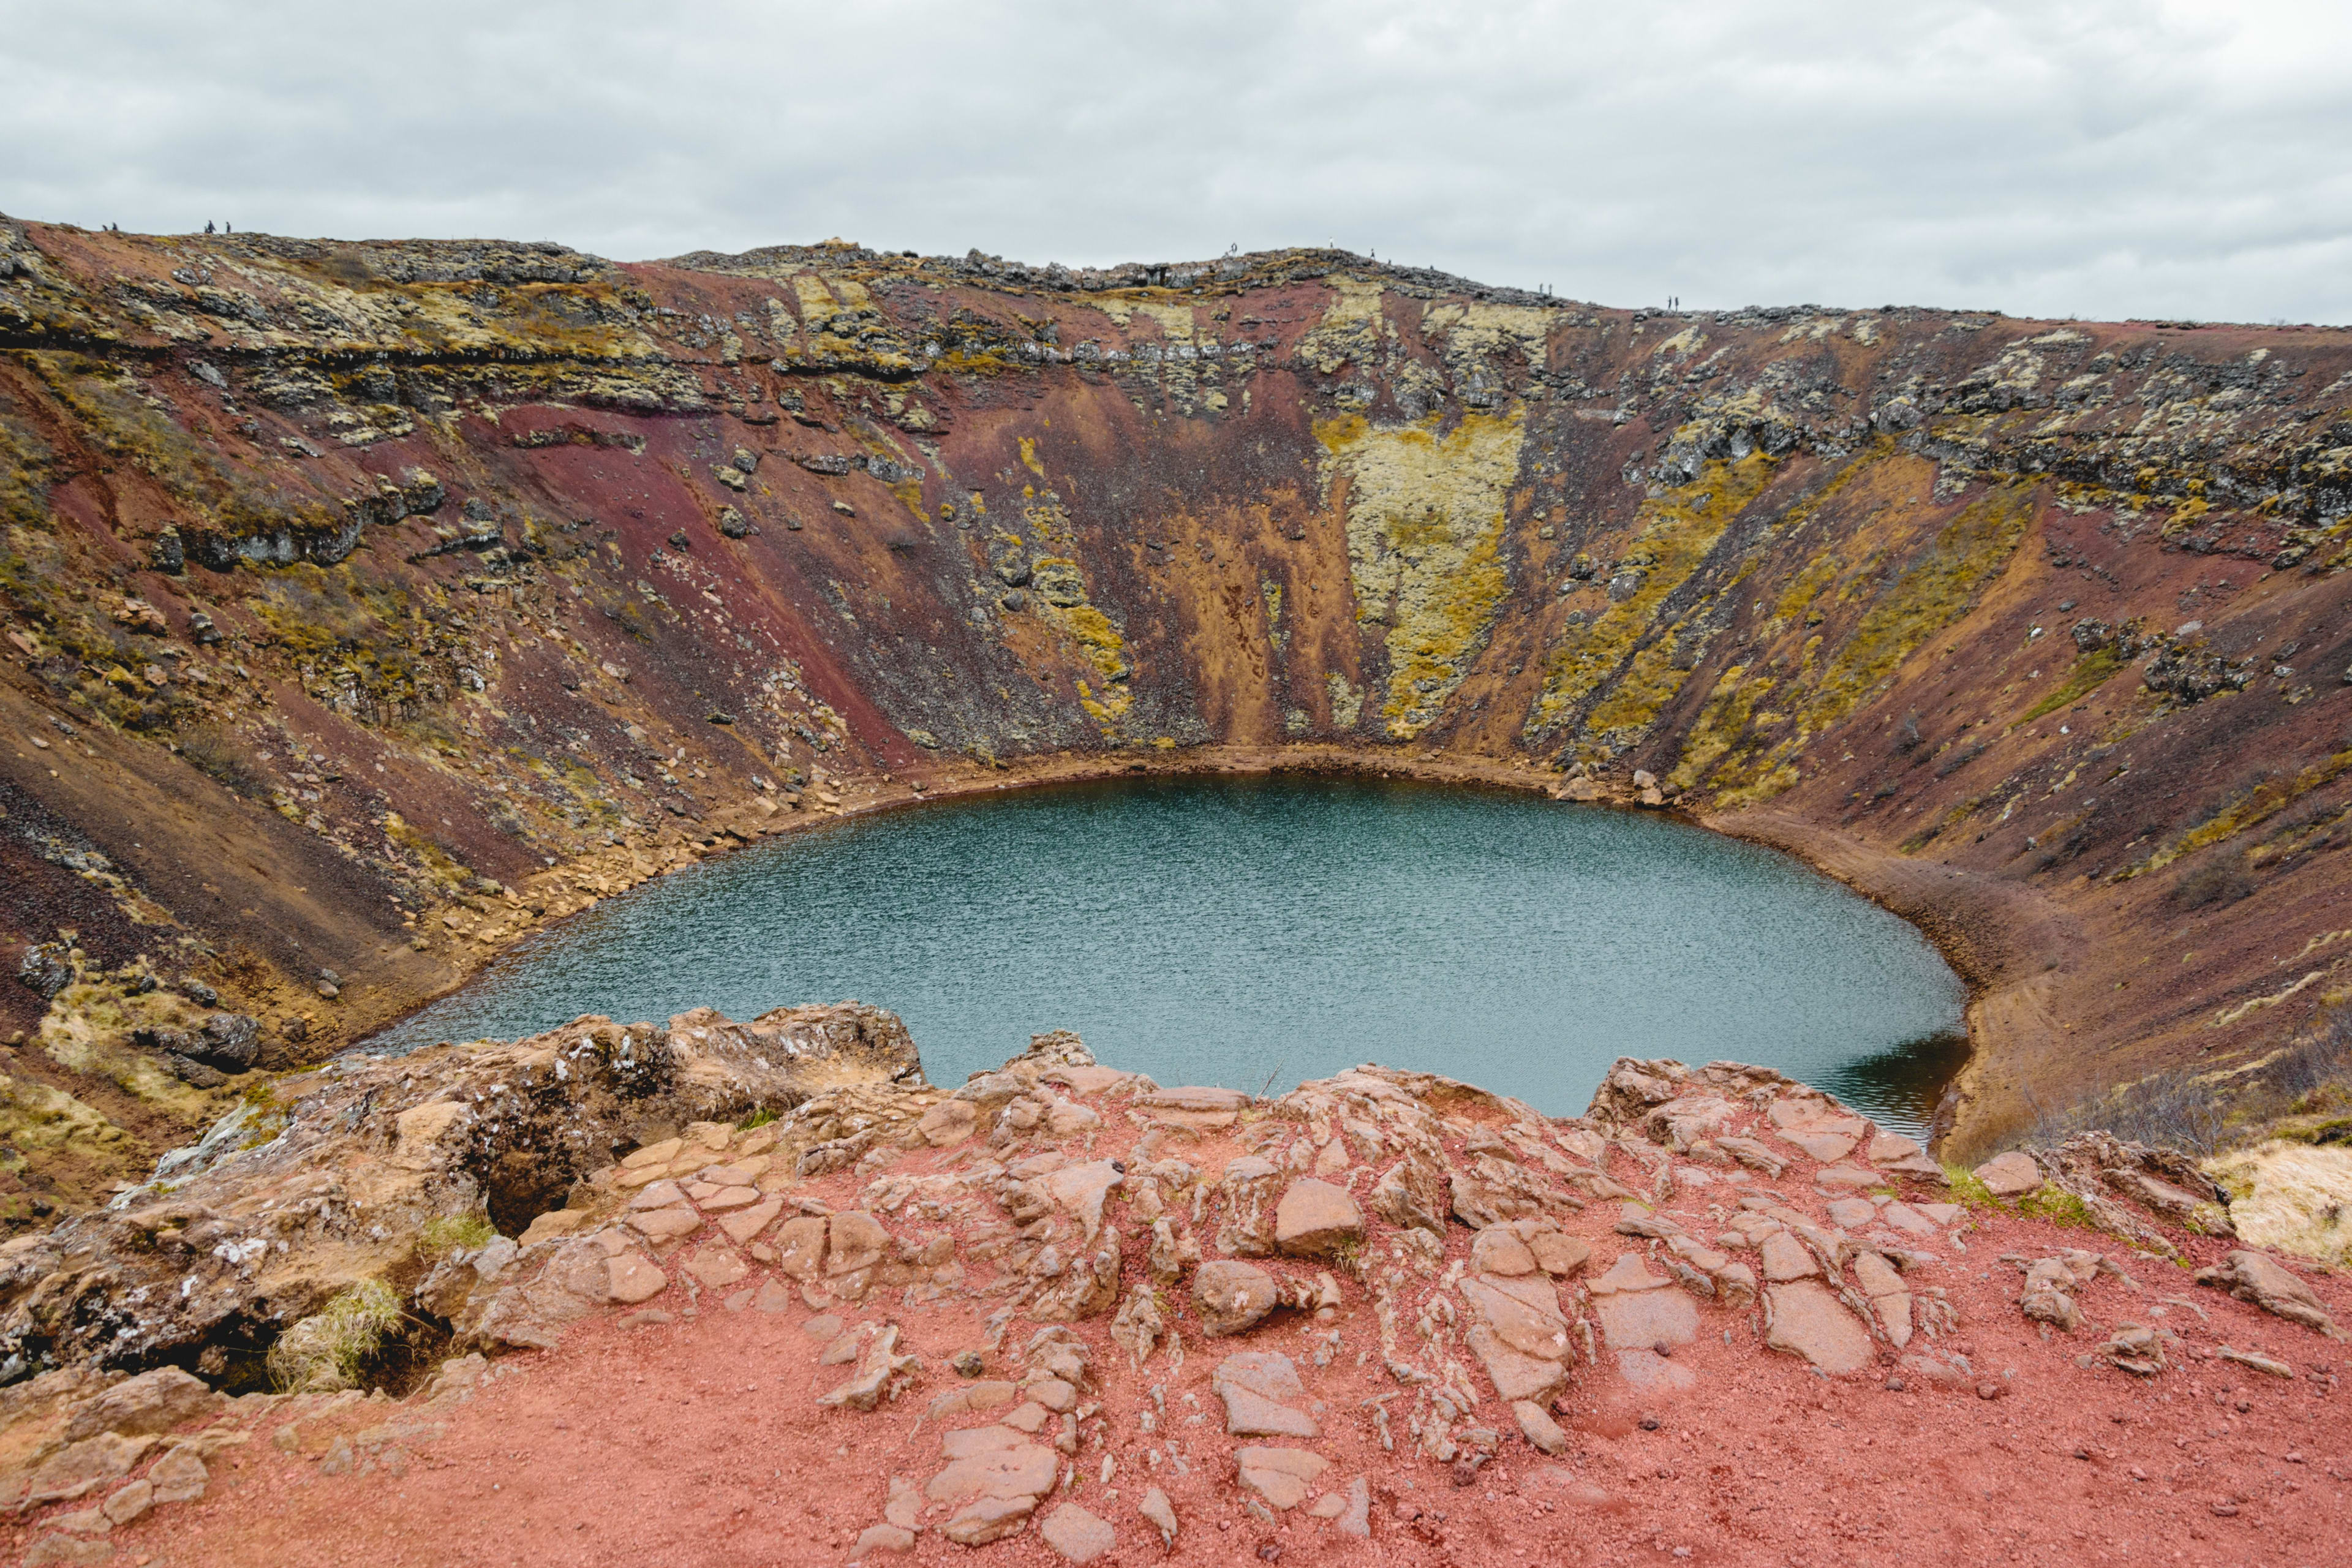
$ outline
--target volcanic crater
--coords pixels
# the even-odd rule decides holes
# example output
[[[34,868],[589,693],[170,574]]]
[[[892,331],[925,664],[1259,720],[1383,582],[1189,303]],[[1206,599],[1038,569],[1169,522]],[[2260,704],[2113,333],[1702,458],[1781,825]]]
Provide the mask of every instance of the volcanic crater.
[[[657,1345],[732,1447],[662,1486],[658,1540],[698,1561],[982,1542],[1017,1531],[1013,1552],[1432,1555],[1476,1537],[1556,1546],[1562,1510],[1615,1521],[1591,1548],[1782,1559],[1821,1531],[1961,1556],[2011,1535],[2071,1551],[2109,1486],[2176,1500],[2135,1513],[2178,1552],[2325,1556],[2344,1455],[2324,1426],[2343,1230],[2345,872],[2352,680],[2352,338],[2338,329],[2041,321],[1926,307],[1615,310],[1316,249],[1096,270],[813,245],[623,265],[551,244],[136,236],[0,218],[0,848],[6,1377],[30,1561],[104,1561],[117,1530],[205,1558],[345,1551],[304,1500],[359,1497],[411,1556],[474,1561],[587,1508],[576,1481],[531,1480],[551,1512],[446,1485],[413,1513],[427,1469],[489,1478],[507,1435],[603,1395]],[[1937,1112],[1934,1160],[1768,1068],[1624,1062],[1583,1118],[1551,1118],[1454,1082],[1370,1068],[1265,1100],[1138,1080],[1058,1036],[951,1096],[929,1088],[896,1020],[852,1007],[573,1028],[395,1066],[336,1054],[599,898],[799,824],[914,800],[1108,773],[1284,770],[1479,782],[1686,819],[1796,854],[1919,926],[1970,985],[1969,1054]],[[1906,1473],[1967,1430],[2011,1458],[1939,1469],[1942,1514],[1783,1506],[1853,1422]],[[786,1322],[849,1380],[764,1401],[728,1386],[751,1355],[793,1355]],[[1767,1409],[1818,1413],[1778,1469],[1720,1440]],[[627,1550],[607,1500],[575,1523],[583,1562]],[[1148,1441],[1217,1401],[1231,1445]],[[1258,1300],[1259,1344],[1210,1364],[1204,1344]],[[877,1422],[923,1454],[882,1489]],[[432,1379],[411,1391],[377,1357],[392,1342]]]

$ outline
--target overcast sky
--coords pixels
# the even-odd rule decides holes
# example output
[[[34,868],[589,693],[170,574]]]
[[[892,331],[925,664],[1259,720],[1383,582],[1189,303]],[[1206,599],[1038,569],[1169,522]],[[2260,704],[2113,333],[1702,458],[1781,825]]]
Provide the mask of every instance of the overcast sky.
[[[1118,4],[1114,0],[667,0],[336,5],[266,0],[0,0],[0,210],[16,216],[170,232],[216,220],[294,236],[551,237],[624,260],[843,236],[877,247],[1102,265],[1318,242],[1610,304],[1928,303],[2063,316],[2352,321],[2352,6],[2336,4],[1774,0],[1335,0]]]

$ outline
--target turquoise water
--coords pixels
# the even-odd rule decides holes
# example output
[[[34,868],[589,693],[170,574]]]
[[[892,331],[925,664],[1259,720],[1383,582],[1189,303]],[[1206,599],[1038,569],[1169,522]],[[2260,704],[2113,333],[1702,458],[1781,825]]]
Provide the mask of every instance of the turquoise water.
[[[830,823],[680,871],[605,902],[510,953],[478,979],[366,1043],[369,1050],[538,1032],[586,1012],[656,1021],[703,1003],[742,1019],[779,1005],[858,998],[903,1016],[933,1081],[951,1085],[1022,1050],[1033,1032],[1074,1028],[1102,1060],[1174,1083],[1281,1089],[1365,1060],[1442,1072],[1518,1097],[1554,1115],[1577,1112],[1618,1055],[1762,1062],[1832,1090],[1898,1128],[1919,1130],[1953,1065],[1963,987],[1915,929],[1785,857],[1660,817],[1555,803],[1526,795],[1381,781],[1279,778],[1136,781],[1012,792]]]

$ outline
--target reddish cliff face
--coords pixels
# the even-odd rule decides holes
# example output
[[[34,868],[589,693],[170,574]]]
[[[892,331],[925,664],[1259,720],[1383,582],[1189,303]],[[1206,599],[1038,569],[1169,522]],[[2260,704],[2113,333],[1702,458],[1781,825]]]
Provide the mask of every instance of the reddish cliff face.
[[[2255,1058],[2307,1028],[2336,983],[2352,642],[2342,610],[2352,338],[2336,331],[2045,322],[1912,308],[1654,314],[1602,309],[1310,251],[1097,273],[797,247],[627,267],[541,245],[159,238],[0,223],[0,575],[8,656],[0,681],[0,963],[30,983],[1,985],[19,1207],[87,1198],[216,1111],[240,1063],[196,1037],[219,1010],[254,1017],[263,1068],[315,1058],[461,978],[513,936],[670,866],[820,812],[1076,770],[1348,764],[1521,781],[1579,795],[1651,798],[1802,853],[1924,924],[1978,986],[1976,1057],[1949,1104],[1962,1152],[2152,1071]]]

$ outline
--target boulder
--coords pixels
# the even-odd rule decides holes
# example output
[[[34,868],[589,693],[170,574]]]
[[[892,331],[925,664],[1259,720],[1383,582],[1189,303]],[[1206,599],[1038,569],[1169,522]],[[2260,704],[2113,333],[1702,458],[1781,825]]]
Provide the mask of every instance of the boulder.
[[[941,1394],[931,1402],[925,1414],[926,1420],[947,1420],[964,1415],[1001,1408],[1013,1403],[1018,1392],[1015,1384],[1006,1379],[978,1380]]]
[[[225,1012],[212,1015],[194,1037],[191,1054],[207,1064],[231,1071],[242,1071],[251,1066],[259,1052],[259,1021],[248,1016]]]
[[[1872,1139],[1867,1150],[1869,1163],[1884,1171],[1931,1179],[1942,1177],[1942,1167],[1914,1140],[1898,1134],[1881,1132]]]
[[[1219,1181],[1219,1191],[1224,1202],[1224,1219],[1216,1235],[1217,1250],[1229,1256],[1265,1257],[1276,1250],[1272,1213],[1281,1182],[1281,1172],[1265,1159],[1245,1155],[1228,1163]]]
[[[1514,1278],[1537,1272],[1538,1266],[1535,1254],[1515,1228],[1507,1225],[1493,1225],[1480,1231],[1474,1240],[1471,1254],[1471,1268],[1480,1274]]]
[[[1106,1159],[1065,1167],[1037,1179],[1051,1201],[1078,1222],[1085,1244],[1092,1245],[1101,1229],[1105,1205],[1110,1192],[1124,1183],[1124,1173],[1115,1162]]]
[[[1226,1405],[1228,1435],[1238,1436],[1281,1436],[1314,1438],[1321,1434],[1314,1418],[1293,1405],[1305,1395],[1295,1364],[1287,1355],[1273,1352],[1246,1352],[1229,1356],[1213,1373],[1212,1388]]]
[[[1292,1182],[1283,1194],[1277,1206],[1275,1224],[1275,1248],[1286,1256],[1328,1258],[1363,1243],[1364,1218],[1353,1197],[1342,1187],[1311,1177]]]
[[[2199,1270],[2196,1282],[2222,1289],[2237,1299],[2252,1303],[2263,1310],[2336,1338],[2340,1336],[2329,1315],[2312,1289],[2275,1260],[2261,1253],[2243,1249],[2231,1251],[2222,1262]]]
[[[979,1546],[1014,1533],[1036,1508],[1036,1494],[1021,1493],[1009,1496],[985,1495],[971,1498],[955,1510],[939,1528],[940,1536],[961,1546]]]
[[[1762,1173],[1769,1178],[1778,1179],[1786,1166],[1786,1162],[1765,1144],[1750,1138],[1726,1136],[1716,1140],[1717,1146],[1729,1154],[1741,1164]]]
[[[1698,1327],[1697,1307],[1690,1296],[1680,1290],[1661,1289],[1641,1291],[1625,1291],[1595,1300],[1595,1310],[1607,1347],[1619,1352],[1654,1351],[1661,1345],[1675,1349],[1696,1342]],[[1662,1288],[1670,1282],[1661,1279],[1655,1283]]]
[[[1276,1303],[1279,1293],[1276,1281],[1265,1269],[1239,1261],[1219,1260],[1202,1264],[1194,1273],[1192,1296],[1193,1309],[1205,1334],[1223,1336],[1244,1332],[1265,1318]]]
[[[1865,1121],[1843,1110],[1825,1097],[1797,1093],[1775,1100],[1766,1114],[1781,1140],[1801,1150],[1810,1158],[1825,1165],[1841,1161],[1854,1151],[1870,1126]]]
[[[785,1222],[776,1231],[772,1244],[778,1255],[775,1266],[781,1272],[805,1284],[817,1280],[823,1270],[828,1226],[824,1216],[804,1216]]]
[[[723,1289],[742,1280],[751,1272],[740,1257],[730,1247],[714,1244],[701,1248],[684,1266],[685,1271],[707,1289]]]
[[[1865,1251],[1857,1255],[1853,1263],[1855,1280],[1872,1308],[1887,1340],[1899,1350],[1907,1345],[1912,1331],[1912,1299],[1908,1289],[1892,1264],[1878,1253]]]
[[[718,1221],[720,1229],[737,1245],[748,1243],[778,1216],[782,1207],[782,1199],[771,1199],[726,1215]]]
[[[1994,1197],[2005,1199],[2020,1197],[2042,1185],[2044,1179],[2041,1168],[2032,1156],[2021,1151],[2011,1151],[1997,1156],[1976,1167],[1973,1174]]]
[[[1464,1341],[1480,1360],[1498,1394],[1507,1401],[1548,1401],[1565,1385],[1570,1346],[1567,1323],[1550,1281],[1539,1273],[1520,1278],[1493,1277],[1465,1279],[1460,1288],[1475,1316]]]
[[[1784,1229],[1767,1236],[1761,1245],[1764,1278],[1769,1283],[1781,1283],[1819,1276],[1819,1264],[1811,1251],[1796,1237]]]
[[[154,1489],[151,1479],[140,1479],[109,1495],[100,1510],[110,1524],[118,1526],[129,1523],[144,1515],[154,1504]]]
[[[667,1277],[648,1260],[635,1252],[625,1252],[607,1259],[608,1280],[606,1299],[615,1303],[633,1304],[646,1300],[661,1292],[667,1285]]]
[[[1137,1097],[1136,1108],[1151,1119],[1201,1131],[1215,1131],[1232,1127],[1238,1120],[1240,1111],[1251,1103],[1250,1097],[1236,1090],[1201,1087],[1182,1087],[1155,1090]]]
[[[1867,1328],[1820,1281],[1808,1279],[1769,1286],[1765,1291],[1767,1321],[1765,1344],[1771,1349],[1797,1355],[1834,1376],[1862,1372],[1873,1361],[1874,1346]]]
[[[1466,1279],[1460,1283],[1462,1293],[1478,1317],[1508,1345],[1521,1353],[1553,1361],[1563,1361],[1569,1352],[1566,1322],[1549,1281],[1538,1277],[1521,1280]]]
[[[2082,1321],[2074,1295],[2103,1272],[2121,1272],[2100,1254],[2083,1249],[2069,1248],[2054,1256],[2024,1264],[2025,1280],[2020,1301],[2024,1316],[2072,1332]]]
[[[824,1273],[834,1279],[875,1266],[887,1254],[890,1237],[875,1215],[856,1209],[833,1214],[827,1220],[827,1254]]]
[[[216,1415],[227,1402],[203,1382],[177,1367],[161,1367],[123,1381],[79,1406],[68,1419],[63,1436],[71,1443],[106,1431],[129,1436],[166,1433],[197,1418]]]
[[[1521,1400],[1513,1403],[1512,1408],[1514,1416],[1525,1439],[1541,1453],[1555,1458],[1564,1456],[1571,1447],[1566,1434],[1540,1405],[1531,1401]]]
[[[944,1434],[941,1448],[949,1463],[924,1489],[929,1501],[948,1506],[950,1515],[940,1527],[941,1536],[961,1545],[979,1545],[1015,1531],[1058,1478],[1058,1458],[1053,1450],[1000,1425]]]
[[[184,1445],[174,1447],[152,1467],[146,1479],[152,1489],[151,1500],[158,1504],[189,1502],[204,1498],[209,1480],[209,1473],[199,1452],[193,1447]]]
[[[1316,1481],[1330,1468],[1331,1461],[1309,1450],[1290,1447],[1253,1446],[1238,1449],[1235,1456],[1241,1485],[1276,1509],[1288,1510],[1307,1500]]]
[[[1581,1238],[1555,1230],[1538,1230],[1527,1239],[1527,1245],[1538,1266],[1547,1274],[1558,1277],[1574,1275],[1584,1268],[1591,1256],[1590,1245]]]
[[[1370,1487],[1367,1478],[1359,1476],[1349,1483],[1344,1505],[1332,1519],[1333,1527],[1339,1533],[1360,1540],[1370,1539]]]
[[[1444,1238],[1452,1200],[1449,1180],[1442,1164],[1410,1155],[1383,1172],[1370,1193],[1372,1211],[1386,1223],[1402,1228],[1419,1228]]]
[[[1087,1563],[1108,1553],[1116,1544],[1113,1526],[1076,1503],[1064,1503],[1046,1516],[1040,1526],[1040,1534],[1049,1547],[1065,1559],[1076,1563]]]
[[[1164,1549],[1172,1550],[1179,1530],[1179,1521],[1164,1491],[1156,1486],[1148,1489],[1138,1506],[1138,1511],[1160,1532]]]
[[[846,1561],[856,1564],[879,1552],[908,1553],[914,1550],[917,1538],[913,1531],[892,1523],[885,1522],[869,1527],[860,1533],[853,1544]]]
[[[68,1500],[82,1496],[110,1480],[127,1474],[155,1442],[152,1436],[127,1437],[111,1433],[102,1433],[67,1446],[42,1463],[33,1474],[26,1502],[32,1504]]]
[[[971,1137],[978,1124],[978,1108],[970,1101],[950,1099],[932,1107],[918,1122],[918,1131],[932,1147],[950,1147]]]

